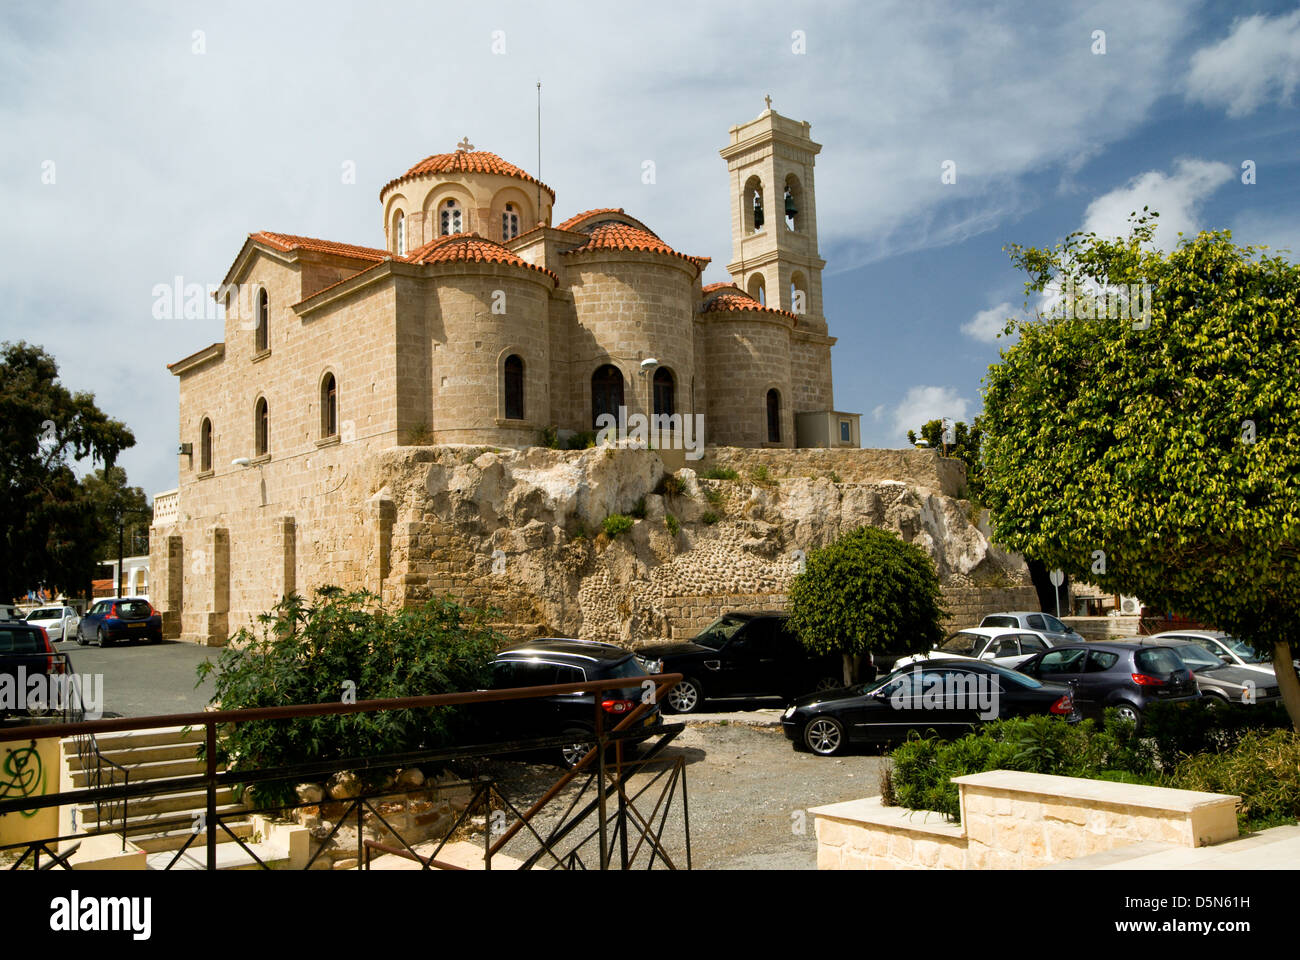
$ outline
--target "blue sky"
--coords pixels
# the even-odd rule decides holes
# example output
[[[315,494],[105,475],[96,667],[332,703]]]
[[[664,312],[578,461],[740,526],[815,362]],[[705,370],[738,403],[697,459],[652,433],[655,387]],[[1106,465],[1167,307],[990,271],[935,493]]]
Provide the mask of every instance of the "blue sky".
[[[56,356],[66,385],[95,392],[101,407],[133,427],[138,445],[121,457],[132,481],[153,493],[176,485],[177,387],[164,365],[222,337],[219,320],[153,320],[153,286],[183,275],[187,282],[219,283],[248,232],[265,229],[381,246],[378,190],[429,153],[450,151],[462,137],[536,173],[535,82],[543,81],[542,178],[557,192],[556,219],[596,206],[623,206],[682,252],[713,257],[705,282],[722,280],[731,251],[726,166],[718,155],[730,126],[758,116],[766,93],[781,114],[810,122],[821,150],[816,183],[826,311],[834,336],[835,406],[863,414],[863,446],[902,446],[907,428],[933,416],[971,417],[979,411],[981,379],[1000,348],[989,332],[1024,304],[1023,282],[1001,249],[1007,244],[1050,245],[1080,227],[1118,234],[1129,210],[1148,204],[1162,213],[1158,245],[1173,244],[1178,230],[1232,228],[1238,241],[1300,250],[1300,12],[1294,2],[1209,4],[1155,0],[1070,4],[526,3],[317,3],[59,3],[7,5],[0,14],[0,296],[0,339],[39,342]],[[956,184],[940,183],[943,162],[956,163]],[[1256,183],[1241,183],[1242,162],[1254,162]],[[642,183],[643,161],[655,161],[655,184]],[[355,163],[355,185],[340,175]]]

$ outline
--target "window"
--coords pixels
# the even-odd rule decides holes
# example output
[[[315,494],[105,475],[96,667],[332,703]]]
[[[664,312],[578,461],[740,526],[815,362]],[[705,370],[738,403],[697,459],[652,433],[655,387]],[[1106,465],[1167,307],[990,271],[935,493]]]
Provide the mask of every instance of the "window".
[[[765,292],[765,281],[762,273],[757,273],[751,276],[748,285],[747,292],[751,298],[763,305],[766,305]]]
[[[200,458],[200,472],[212,471],[212,428],[211,421],[205,417],[201,425]]]
[[[1081,649],[1074,649],[1066,648],[1053,650],[1043,655],[1040,661],[1039,668],[1040,675],[1063,674],[1070,674],[1082,672],[1084,667],[1084,662],[1088,651]]]
[[[260,353],[269,349],[269,303],[267,291],[264,289],[259,292],[257,303],[256,334],[255,352]]]
[[[1019,642],[1016,636],[1009,636],[997,640],[995,648],[992,653],[992,657],[1001,657],[1016,656],[1020,654],[1020,649]]]
[[[336,379],[332,374],[326,374],[321,385],[321,433],[322,439],[336,436],[338,431]]]
[[[765,221],[763,192],[761,182],[757,177],[751,177],[746,183],[742,199],[743,207],[743,212],[746,218],[746,224],[750,232],[756,232],[762,229]]]
[[[269,418],[268,405],[265,398],[259,398],[255,406],[255,455],[261,456],[269,453]]]
[[[840,428],[840,440],[844,443],[851,443],[851,422],[846,420],[841,420],[839,424]]]
[[[605,364],[596,370],[592,377],[592,395],[593,429],[600,430],[599,417],[604,414],[612,415],[617,421],[620,407],[624,407],[624,379],[618,368],[611,364]]]
[[[1046,624],[1042,616],[1037,614],[1033,614],[1027,617],[1027,623],[1030,628],[1041,630],[1047,629]]]
[[[502,214],[502,237],[503,241],[513,239],[519,235],[519,216],[515,206],[511,203],[507,203]]]
[[[786,179],[783,197],[783,211],[785,224],[788,230],[797,232],[800,228],[799,212],[802,205],[802,191],[801,186],[797,178],[792,174]]]
[[[1069,628],[1061,621],[1049,615],[1044,614],[1043,617],[1049,631],[1061,633],[1065,633],[1069,632]]]
[[[405,218],[403,213],[399,211],[396,216],[395,227],[395,233],[396,251],[399,256],[405,256],[407,251],[406,236]]]
[[[524,420],[524,365],[522,359],[516,355],[511,355],[506,360],[504,366],[505,419]]]
[[[456,200],[450,198],[442,206],[440,214],[440,234],[445,236],[463,232],[462,221],[462,212]]]
[[[768,442],[777,443],[781,442],[781,420],[780,397],[779,392],[775,389],[770,389],[767,393],[766,403],[767,409],[767,436]]]
[[[657,415],[671,416],[675,413],[674,380],[671,371],[663,367],[659,367],[654,374],[653,383],[653,412]]]
[[[1021,647],[1024,652],[1030,654],[1041,652],[1048,648],[1040,638],[1031,634],[1020,634]]]
[[[1093,650],[1089,652],[1087,662],[1087,672],[1092,673],[1108,671],[1116,664],[1119,658],[1117,654],[1113,652]]]

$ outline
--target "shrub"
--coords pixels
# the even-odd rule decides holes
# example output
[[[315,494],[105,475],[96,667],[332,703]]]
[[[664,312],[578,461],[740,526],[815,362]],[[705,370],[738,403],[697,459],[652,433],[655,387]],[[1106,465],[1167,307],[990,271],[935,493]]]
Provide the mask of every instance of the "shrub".
[[[661,478],[655,492],[663,496],[667,496],[672,497],[681,495],[685,489],[685,485],[681,479],[675,474],[671,474],[665,473]]]
[[[285,598],[271,611],[258,616],[258,628],[242,628],[214,662],[206,660],[196,669],[200,680],[215,672],[214,701],[227,709],[338,702],[348,688],[361,700],[427,695],[483,688],[490,682],[489,667],[495,648],[506,639],[487,625],[489,613],[465,608],[450,600],[436,598],[419,607],[386,612],[373,594],[330,587],[317,590],[312,606],[296,594]],[[450,743],[459,719],[454,707],[298,718],[286,721],[252,721],[229,725],[220,733],[219,757],[233,773],[295,764],[306,760],[359,760],[359,767],[375,756],[437,747]],[[257,785],[257,800],[273,804],[293,802],[292,780]]]
[[[716,524],[721,519],[719,515],[712,511],[706,511],[701,518],[702,522],[708,525]]]
[[[668,512],[665,516],[665,525],[670,534],[674,537],[678,535],[680,528],[679,522],[675,516]]]
[[[836,472],[833,471],[826,474],[827,478],[831,480],[832,483],[837,484],[843,483],[840,477]]]
[[[755,483],[762,484],[767,484],[775,482],[770,472],[769,468],[765,465],[759,465],[751,470],[750,475],[751,480]]]
[[[560,445],[558,438],[557,428],[554,426],[547,426],[541,431],[540,440],[540,446],[552,449],[558,449]]]
[[[739,479],[739,474],[735,469],[715,467],[704,471],[701,475],[703,479],[720,480],[735,480]]]
[[[611,539],[631,529],[634,523],[633,517],[615,513],[607,516],[602,523],[602,529],[605,535]]]
[[[644,519],[646,515],[646,509],[645,498],[641,497],[636,502],[631,509],[630,514],[634,519]]]
[[[596,446],[596,433],[593,431],[579,431],[567,438],[565,442],[565,449],[572,450],[577,450],[591,448]]]
[[[1174,770],[1169,785],[1184,789],[1237,795],[1242,797],[1237,819],[1243,831],[1295,823],[1300,817],[1300,735],[1284,728],[1269,731],[1253,730],[1245,732],[1232,750],[1225,752],[1211,752],[1185,758]]]
[[[716,506],[720,504],[724,499],[722,491],[713,487],[704,487],[703,489],[706,500],[712,505]]]

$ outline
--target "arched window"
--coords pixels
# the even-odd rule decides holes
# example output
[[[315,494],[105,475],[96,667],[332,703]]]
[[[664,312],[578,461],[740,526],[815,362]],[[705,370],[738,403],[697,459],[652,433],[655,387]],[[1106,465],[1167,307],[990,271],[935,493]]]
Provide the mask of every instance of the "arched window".
[[[201,424],[200,457],[200,472],[206,472],[212,470],[212,425],[210,419],[204,418]]]
[[[802,272],[797,271],[792,274],[790,296],[790,312],[801,315],[808,312],[808,298],[807,285]]]
[[[321,438],[326,439],[336,436],[338,432],[337,390],[335,377],[331,374],[326,374],[321,384]]]
[[[801,222],[800,213],[803,204],[802,191],[798,178],[791,174],[786,178],[783,197],[783,211],[785,224],[790,231],[799,231]]]
[[[396,216],[395,225],[395,234],[396,252],[398,256],[405,256],[407,251],[405,219],[404,214],[399,211]]]
[[[592,395],[593,429],[600,429],[597,420],[603,414],[610,414],[617,420],[620,407],[624,406],[624,379],[618,368],[610,364],[605,364],[596,370],[592,377]]]
[[[675,413],[674,380],[671,370],[660,366],[655,372],[653,380],[653,412],[657,415],[671,416]]]
[[[446,236],[463,232],[461,208],[455,199],[449,199],[441,206],[440,217],[440,235]]]
[[[266,398],[259,398],[255,406],[255,456],[261,456],[269,453],[269,413]]]
[[[750,277],[747,291],[750,297],[763,305],[766,305],[765,288],[765,279],[761,273],[756,273]]]
[[[507,203],[502,214],[502,238],[504,242],[519,236],[519,214],[513,203]]]
[[[256,337],[255,352],[260,353],[269,349],[269,301],[267,291],[263,289],[259,291],[257,300]]]
[[[742,211],[749,232],[755,232],[763,229],[765,218],[763,188],[760,180],[756,176],[750,178],[746,183],[742,199],[743,206]]]
[[[766,400],[767,410],[767,424],[768,442],[777,443],[781,442],[781,404],[779,392],[774,388],[768,391]]]
[[[504,366],[504,381],[505,419],[524,420],[524,365],[522,359],[516,355],[511,355],[506,360]]]

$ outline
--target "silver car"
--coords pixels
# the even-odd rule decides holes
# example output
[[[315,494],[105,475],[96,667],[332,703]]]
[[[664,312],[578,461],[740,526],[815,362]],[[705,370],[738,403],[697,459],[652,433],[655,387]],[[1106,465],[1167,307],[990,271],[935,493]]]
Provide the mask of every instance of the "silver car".
[[[1009,611],[986,615],[978,626],[986,628],[1004,628],[1033,630],[1053,640],[1054,644],[1081,642],[1084,638],[1058,618],[1040,611]]]
[[[1012,670],[1026,660],[1055,646],[1056,642],[1048,635],[1040,631],[1005,628],[976,627],[964,629],[949,636],[942,645],[926,653],[899,658],[894,665],[894,670],[927,660],[946,659],[976,659],[989,661]]]
[[[75,638],[76,629],[80,619],[75,610],[69,606],[48,606],[34,609],[26,616],[26,622],[32,625],[44,627],[51,641],[60,641]]]
[[[1183,640],[1195,643],[1220,659],[1224,663],[1275,676],[1272,660],[1267,653],[1222,631],[1196,630],[1175,630],[1153,635],[1153,639]],[[1300,658],[1293,665],[1300,671]]]

